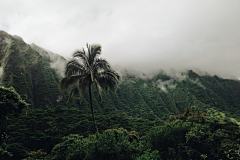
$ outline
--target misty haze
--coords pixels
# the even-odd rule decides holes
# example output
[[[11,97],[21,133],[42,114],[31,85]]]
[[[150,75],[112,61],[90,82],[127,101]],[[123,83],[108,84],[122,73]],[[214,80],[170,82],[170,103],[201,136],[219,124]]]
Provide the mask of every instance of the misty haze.
[[[160,69],[167,70],[172,68],[177,70],[196,69],[227,78],[232,76],[240,78],[239,68],[240,50],[240,20],[239,16],[240,10],[240,2],[236,0],[224,1],[226,0],[198,1],[185,0],[180,2],[175,0],[168,1],[164,0],[158,1],[131,1],[111,2],[107,1],[97,2],[93,1],[83,2],[70,1],[52,2],[44,3],[40,1],[36,1],[33,3],[28,3],[23,0],[16,3],[3,1],[1,5],[0,18],[0,30],[3,30],[11,34],[20,36],[29,44],[34,43],[41,47],[63,56],[69,59],[75,50],[80,49],[87,43],[94,43],[103,45],[103,56],[110,61],[112,65],[118,65],[127,68],[145,72],[152,72]],[[11,5],[11,11],[8,9]]]
[[[96,1],[71,0],[51,1],[36,0],[32,1],[22,0],[15,1],[9,0],[1,0],[0,5],[0,159],[7,160],[114,160],[203,160],[240,159],[239,141],[240,135],[240,0],[180,0],[132,0],[112,1],[108,0]]]

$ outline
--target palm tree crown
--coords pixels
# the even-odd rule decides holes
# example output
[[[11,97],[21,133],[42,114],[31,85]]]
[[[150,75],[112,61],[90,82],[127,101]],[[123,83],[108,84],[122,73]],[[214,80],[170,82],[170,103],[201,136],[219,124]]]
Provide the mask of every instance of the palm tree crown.
[[[116,72],[112,70],[108,62],[100,57],[101,53],[101,45],[91,45],[91,46],[87,44],[87,53],[84,48],[80,51],[75,52],[73,55],[73,59],[67,63],[66,67],[65,76],[60,82],[60,87],[62,90],[69,89],[71,90],[67,103],[72,102],[75,96],[80,94],[80,97],[82,97],[88,88],[89,89],[89,93],[91,108],[93,118],[94,126],[97,133],[98,131],[95,121],[94,110],[92,105],[91,90],[91,86],[95,86],[99,96],[101,102],[102,102],[101,89],[106,93],[110,90],[115,92],[117,85],[119,82],[120,76]]]

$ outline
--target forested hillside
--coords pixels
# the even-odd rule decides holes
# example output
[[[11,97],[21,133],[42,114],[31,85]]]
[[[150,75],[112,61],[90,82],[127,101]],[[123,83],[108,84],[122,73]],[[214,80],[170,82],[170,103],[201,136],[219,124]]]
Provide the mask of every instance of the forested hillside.
[[[58,89],[58,85],[59,77],[56,73],[54,69],[50,68],[50,59],[42,57],[39,53],[32,49],[30,45],[26,44],[20,37],[16,36],[12,36],[6,33],[7,32],[0,31],[0,63],[2,71],[1,80],[1,84],[7,87],[13,86],[23,99],[30,103],[32,108],[36,107],[43,108],[52,108],[56,106],[61,96],[61,95]]]
[[[181,160],[192,159],[226,159],[234,156],[239,158],[235,151],[239,151],[239,145],[240,95],[240,80],[223,79],[216,76],[206,74],[201,76],[191,70],[184,72],[173,71],[169,72],[160,71],[152,77],[142,73],[125,70],[118,70],[121,77],[116,93],[102,94],[103,103],[100,103],[97,90],[93,88],[92,97],[93,104],[96,114],[96,122],[100,133],[95,133],[93,128],[88,92],[82,98],[76,97],[73,104],[67,105],[69,91],[59,92],[59,81],[63,78],[66,60],[62,57],[33,44],[27,44],[19,37],[10,35],[0,30],[0,70],[1,96],[0,106],[1,116],[0,131],[1,135],[0,158],[5,159],[42,159],[61,160],[66,159],[107,160],[120,159],[139,160],[162,159],[166,160],[175,159]]]
[[[165,73],[162,71],[150,78],[143,74],[128,73],[127,71],[122,71],[121,82],[115,94],[103,95],[103,102],[100,104],[96,89],[93,94],[93,104],[95,108],[96,114],[100,115],[115,114],[148,119],[152,120],[167,119],[172,114],[178,114],[182,113],[184,108],[194,106],[200,109],[205,110],[212,107],[233,117],[238,118],[240,114],[240,81],[236,80],[222,79],[216,76],[207,75],[200,76],[191,70],[185,73],[174,71],[171,73]],[[27,102],[31,104],[30,108],[35,108],[48,109],[56,107],[58,105],[62,105],[66,106],[66,102],[68,97],[68,93],[60,93],[58,85],[61,78],[66,61],[63,57],[41,48],[34,44],[30,45],[26,44],[20,37],[10,35],[2,31],[0,33],[0,61],[2,72],[1,79],[1,84],[6,87],[12,86],[21,96]],[[80,109],[85,113],[90,113],[88,95],[83,99],[76,98],[75,102],[72,106]]]

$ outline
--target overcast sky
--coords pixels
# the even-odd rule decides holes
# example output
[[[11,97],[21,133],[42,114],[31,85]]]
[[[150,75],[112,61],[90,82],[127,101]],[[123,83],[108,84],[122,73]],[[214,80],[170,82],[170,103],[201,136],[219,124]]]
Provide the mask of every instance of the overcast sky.
[[[220,75],[232,75],[240,77],[240,0],[84,0],[0,0],[0,30],[4,30],[10,34],[22,37],[26,43],[34,43],[37,45],[66,57],[70,57],[74,51],[83,47],[87,42],[101,44],[103,49],[103,56],[112,64],[143,71],[155,71],[159,69],[165,69],[174,68],[179,70],[197,68],[203,71]]]

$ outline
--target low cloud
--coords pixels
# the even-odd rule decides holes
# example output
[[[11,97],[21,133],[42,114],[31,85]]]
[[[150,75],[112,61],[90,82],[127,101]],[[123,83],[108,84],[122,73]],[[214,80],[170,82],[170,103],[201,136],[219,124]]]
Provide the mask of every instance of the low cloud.
[[[48,51],[34,44],[30,44],[31,48],[38,52],[41,56],[45,58],[50,60],[50,65],[54,70],[55,68],[55,70],[60,77],[64,77],[65,68],[67,63],[66,59],[61,56],[50,51]]]
[[[169,80],[165,80],[159,79],[155,82],[153,82],[154,86],[158,88],[159,88],[165,92],[168,92],[168,90],[173,90],[175,89],[177,85],[176,82],[180,82],[184,80],[187,80],[188,78],[187,73],[185,72],[179,72],[176,70],[172,69],[167,72],[161,71],[160,73],[164,75],[164,74],[168,76],[170,78]]]
[[[64,77],[65,75],[65,69],[67,62],[66,60],[61,57],[57,57],[59,58],[55,59],[55,61],[52,61],[50,64],[51,67],[54,68],[57,73],[60,77]]]
[[[156,81],[155,84],[156,87],[161,89],[162,91],[167,92],[168,92],[168,89],[172,90],[176,88],[176,86],[178,85],[174,84],[174,79],[166,80],[168,81],[163,81],[159,79],[159,80]]]
[[[189,78],[188,80],[192,83],[195,84],[204,89],[206,89],[206,88],[198,79],[194,80],[193,80]]]
[[[199,1],[185,0],[170,0],[148,1],[140,0],[136,2],[135,0],[109,1],[105,0],[101,1],[90,0],[86,2],[71,0],[63,0],[57,3],[53,1],[44,2],[41,0],[35,0],[33,3],[26,0],[18,0],[17,2],[9,1],[5,1],[1,2],[1,6],[0,14],[4,15],[0,20],[0,30],[4,30],[11,34],[22,36],[27,43],[34,43],[53,52],[61,55],[66,58],[70,57],[75,50],[85,46],[88,41],[89,44],[96,43],[103,45],[103,57],[110,61],[112,65],[118,65],[130,70],[135,70],[149,74],[156,72],[162,69],[168,73],[174,68],[180,72],[185,71],[190,69],[213,75],[217,75],[223,78],[240,78],[240,65],[239,61],[240,57],[240,20],[239,16],[240,10],[240,0],[203,0]]]

